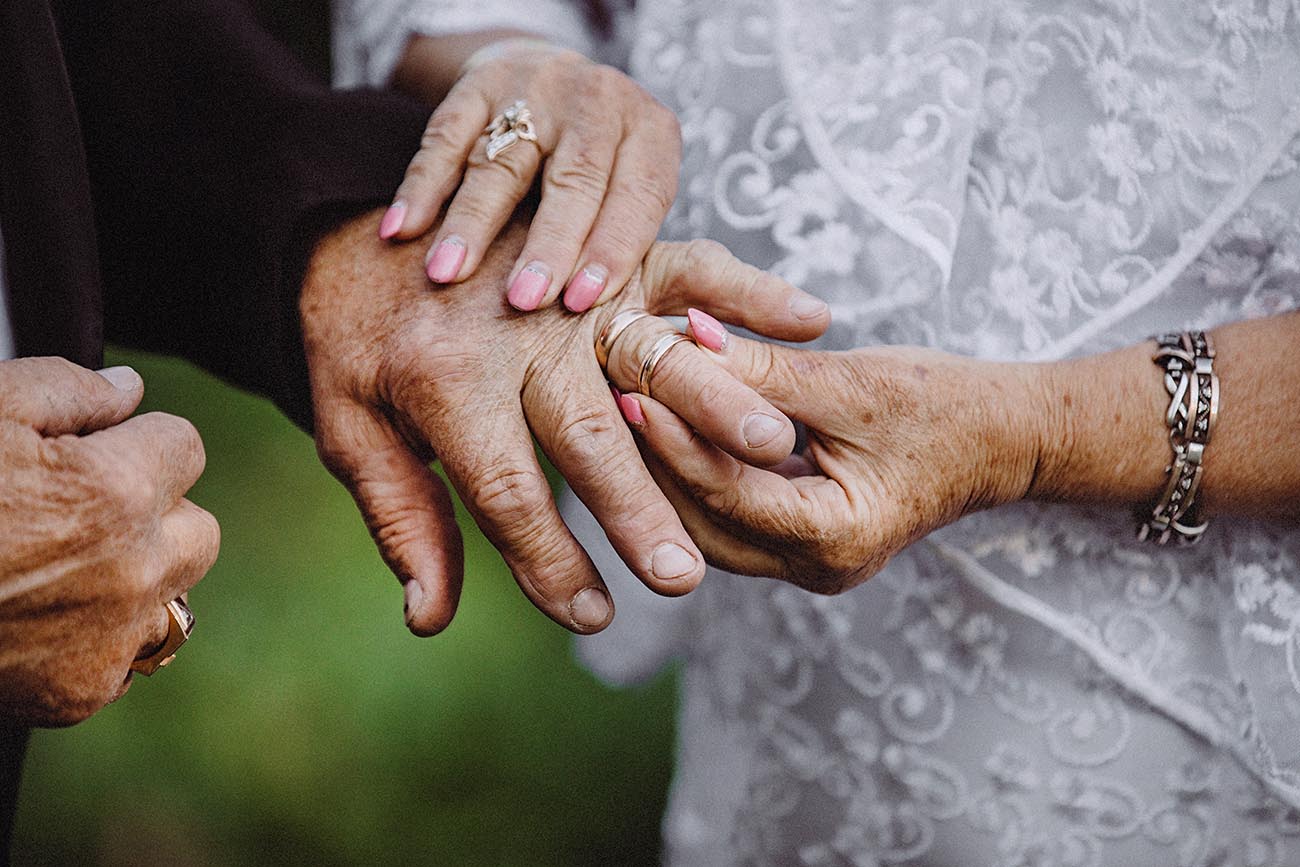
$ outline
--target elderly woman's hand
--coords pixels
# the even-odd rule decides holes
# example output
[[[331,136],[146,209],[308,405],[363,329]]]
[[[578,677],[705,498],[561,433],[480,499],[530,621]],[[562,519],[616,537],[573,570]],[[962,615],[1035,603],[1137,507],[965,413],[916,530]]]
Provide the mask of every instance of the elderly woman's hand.
[[[1021,498],[1032,484],[1046,419],[1035,418],[1031,408],[1042,405],[1037,367],[979,362],[924,349],[886,348],[837,353],[800,351],[731,337],[716,357],[720,364],[807,428],[807,450],[769,472],[732,458],[682,421],[664,404],[641,395],[626,395],[620,402],[627,420],[644,436],[652,471],[679,512],[688,531],[711,563],[735,572],[778,577],[819,593],[838,593],[866,580],[909,543],[973,510]],[[630,388],[636,375],[626,364],[644,351],[633,338],[610,366],[616,383]]]
[[[432,282],[447,283],[468,279],[541,170],[541,201],[523,249],[507,276],[508,299],[517,310],[529,311],[552,304],[566,286],[565,305],[577,313],[591,308],[608,288],[616,290],[627,282],[650,247],[675,196],[680,158],[680,132],[674,115],[628,77],[572,51],[527,42],[497,58],[471,66],[455,84],[430,119],[421,144],[380,226],[382,239],[415,239],[427,231],[449,197],[453,197],[427,256],[427,273]],[[489,159],[487,126],[520,99],[531,113],[536,141],[520,140]]]

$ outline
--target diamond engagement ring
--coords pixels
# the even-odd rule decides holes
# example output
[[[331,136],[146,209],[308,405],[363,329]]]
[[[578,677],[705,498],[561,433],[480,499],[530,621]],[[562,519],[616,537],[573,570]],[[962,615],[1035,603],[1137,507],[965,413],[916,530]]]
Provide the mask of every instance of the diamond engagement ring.
[[[493,161],[520,140],[536,142],[537,137],[531,112],[523,100],[519,100],[494,118],[484,131],[489,137],[486,146],[486,155],[489,161]]]
[[[130,665],[130,670],[148,676],[153,674],[160,668],[169,664],[174,657],[176,652],[187,640],[193,628],[195,621],[194,615],[182,599],[178,598],[167,603],[165,607],[169,622],[167,635],[162,644],[155,651],[145,658],[137,659]]]

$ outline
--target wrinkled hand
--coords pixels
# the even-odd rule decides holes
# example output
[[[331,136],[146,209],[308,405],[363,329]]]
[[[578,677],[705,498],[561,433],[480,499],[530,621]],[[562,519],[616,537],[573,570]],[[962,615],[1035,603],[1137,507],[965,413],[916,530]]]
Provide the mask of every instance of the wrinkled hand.
[[[317,247],[302,293],[302,320],[315,409],[317,446],[324,462],[352,492],[386,562],[405,586],[407,625],[419,635],[444,629],[455,612],[462,581],[462,549],[449,494],[427,463],[435,456],[486,536],[497,546],[525,594],[554,621],[581,633],[601,630],[614,615],[608,593],[592,562],[563,524],[535,455],[530,433],[601,523],[616,550],[640,579],[659,593],[678,594],[692,590],[704,572],[703,558],[645,468],[592,353],[595,335],[618,310],[637,305],[662,314],[685,313],[689,305],[706,306],[735,322],[784,339],[809,339],[826,328],[827,316],[798,319],[789,304],[806,296],[781,281],[739,263],[715,244],[658,245],[616,302],[579,317],[555,308],[524,317],[480,285],[501,278],[524,240],[521,224],[509,228],[475,277],[462,286],[433,290],[423,277],[418,246],[389,246],[374,238],[378,212],[345,224]],[[699,409],[688,417],[734,453],[761,464],[778,463],[794,446],[794,427],[762,398],[720,372],[703,350],[685,344],[673,350],[655,381],[656,393]],[[756,449],[745,444],[741,421],[757,411],[778,420],[781,432]]]
[[[101,375],[56,358],[29,358],[0,363],[0,716],[29,725],[70,725],[86,718],[127,690],[130,663],[163,643],[169,622],[163,606],[196,584],[218,556],[219,529],[213,517],[183,497],[204,469],[204,450],[196,430],[185,420],[156,412],[128,419],[142,398],[143,386],[135,372],[120,367]]]
[[[636,395],[645,419],[634,425],[644,438],[652,469],[710,562],[734,572],[778,577],[819,593],[837,593],[865,581],[908,544],[971,511],[1021,498],[1032,483],[1044,427],[1031,408],[1045,406],[1034,366],[978,362],[925,349],[886,348],[837,353],[801,351],[732,337],[717,358],[721,366],[754,388],[788,416],[806,425],[808,448],[772,472],[738,462],[674,415],[690,408],[656,393],[657,401]],[[630,385],[626,369],[614,376],[617,385]]]
[[[421,144],[380,228],[382,238],[417,238],[430,228],[449,197],[453,197],[427,257],[427,276],[438,284],[462,280],[475,273],[487,250],[541,172],[541,202],[524,245],[511,269],[488,288],[509,288],[509,301],[519,311],[549,306],[566,286],[565,304],[572,311],[586,311],[607,291],[626,284],[654,240],[676,193],[681,148],[679,127],[673,114],[625,74],[571,51],[532,48],[513,52],[467,71],[433,113]],[[520,141],[489,162],[483,132],[489,121],[516,101],[524,99],[533,116],[537,142]]]

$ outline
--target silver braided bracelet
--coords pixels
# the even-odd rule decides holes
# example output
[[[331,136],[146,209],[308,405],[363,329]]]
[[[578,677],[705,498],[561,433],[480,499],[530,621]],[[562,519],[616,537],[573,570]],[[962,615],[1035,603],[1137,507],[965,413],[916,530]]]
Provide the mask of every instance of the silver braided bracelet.
[[[1197,519],[1195,504],[1202,478],[1204,453],[1217,418],[1219,401],[1218,379],[1213,369],[1215,353],[1209,335],[1204,332],[1186,332],[1181,334],[1167,334],[1156,337],[1159,347],[1152,360],[1164,370],[1164,383],[1170,402],[1165,417],[1174,458],[1167,468],[1167,484],[1161,497],[1150,516],[1142,522],[1137,535],[1140,540],[1151,539],[1162,546],[1173,539],[1186,544],[1197,542],[1205,530],[1208,522]]]

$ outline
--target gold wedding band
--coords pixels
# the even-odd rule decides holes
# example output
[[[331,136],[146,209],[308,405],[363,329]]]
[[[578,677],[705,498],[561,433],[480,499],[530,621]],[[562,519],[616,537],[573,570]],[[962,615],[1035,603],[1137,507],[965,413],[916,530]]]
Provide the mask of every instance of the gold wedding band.
[[[651,397],[650,385],[654,369],[667,353],[678,344],[684,342],[693,342],[691,338],[679,332],[673,332],[661,336],[656,342],[642,364],[638,378],[638,391],[647,397]]]
[[[169,664],[174,658],[176,652],[186,641],[192,631],[195,621],[194,615],[182,599],[178,598],[167,603],[165,607],[169,620],[168,633],[161,646],[147,657],[135,660],[130,667],[131,671],[150,676],[160,668]]]
[[[595,350],[598,363],[603,370],[607,367],[609,356],[615,342],[625,329],[637,320],[651,316],[647,310],[641,309],[630,309],[622,311],[613,317],[602,330],[596,343]]]

